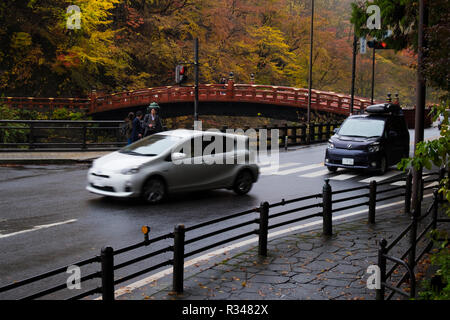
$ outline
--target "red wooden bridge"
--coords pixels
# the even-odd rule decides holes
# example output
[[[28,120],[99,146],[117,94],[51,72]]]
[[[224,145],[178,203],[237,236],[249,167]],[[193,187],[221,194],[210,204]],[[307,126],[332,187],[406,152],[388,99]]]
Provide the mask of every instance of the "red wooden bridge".
[[[61,107],[86,111],[90,115],[102,114],[114,111],[135,109],[146,106],[152,102],[156,102],[164,106],[162,110],[174,108],[176,104],[182,103],[191,105],[194,100],[194,87],[164,86],[104,95],[93,92],[89,98],[38,98],[30,97],[26,98],[10,97],[0,98],[2,102],[13,107],[37,110],[50,110]],[[265,85],[243,84],[235,84],[230,80],[227,84],[207,84],[199,86],[199,103],[211,103],[214,107],[219,108],[220,103],[227,105],[231,103],[239,103],[242,111],[242,104],[256,106],[269,105],[273,109],[283,109],[306,110],[308,101],[308,89]],[[350,96],[336,93],[313,90],[311,100],[311,110],[344,115],[350,114]],[[371,104],[370,100],[358,97],[354,98],[354,112],[358,112],[360,108],[364,108]]]

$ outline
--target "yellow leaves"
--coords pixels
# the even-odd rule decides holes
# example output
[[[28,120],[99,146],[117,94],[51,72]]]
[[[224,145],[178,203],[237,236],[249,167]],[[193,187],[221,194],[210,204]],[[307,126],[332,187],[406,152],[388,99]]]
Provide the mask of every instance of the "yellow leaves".
[[[31,35],[25,32],[14,32],[11,41],[11,48],[18,50],[22,50],[26,47],[28,47],[32,44],[32,40]]]

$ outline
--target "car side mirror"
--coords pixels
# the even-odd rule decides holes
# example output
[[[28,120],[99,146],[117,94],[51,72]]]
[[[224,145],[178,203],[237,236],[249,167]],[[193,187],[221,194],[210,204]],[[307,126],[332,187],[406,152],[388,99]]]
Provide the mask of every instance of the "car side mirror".
[[[171,154],[171,160],[174,161],[185,159],[188,156],[185,153],[175,152]]]
[[[339,128],[334,128],[333,131],[336,135],[337,134],[339,130]]]
[[[393,131],[389,131],[389,137],[397,137],[398,136],[397,132]]]

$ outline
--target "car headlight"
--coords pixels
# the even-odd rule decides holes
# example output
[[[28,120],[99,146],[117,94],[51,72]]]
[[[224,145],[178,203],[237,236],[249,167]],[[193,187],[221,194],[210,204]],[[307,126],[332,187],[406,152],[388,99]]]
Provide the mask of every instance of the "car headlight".
[[[333,143],[329,141],[328,144],[327,148],[330,149],[334,149],[335,147]]]
[[[368,146],[368,151],[371,152],[378,152],[380,150],[380,146],[379,143],[375,143]]]
[[[122,169],[121,171],[121,174],[128,175],[130,175],[138,173],[140,169],[139,167],[135,167],[133,168]]]

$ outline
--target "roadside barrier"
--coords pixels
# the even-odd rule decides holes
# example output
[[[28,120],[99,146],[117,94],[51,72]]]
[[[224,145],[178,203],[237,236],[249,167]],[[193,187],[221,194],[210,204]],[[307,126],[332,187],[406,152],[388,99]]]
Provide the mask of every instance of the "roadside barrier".
[[[173,232],[150,239],[150,227],[143,226],[144,241],[116,250],[111,247],[103,248],[99,256],[84,260],[23,280],[0,287],[0,294],[18,289],[32,284],[45,286],[50,282],[49,278],[59,276],[59,280],[67,276],[67,270],[72,266],[82,267],[96,263],[100,265],[100,271],[88,273],[80,279],[81,284],[96,279],[101,279],[101,283],[96,284],[91,288],[75,295],[70,295],[67,299],[80,299],[93,295],[101,294],[103,300],[114,300],[115,286],[166,266],[173,266],[173,279],[172,288],[175,293],[183,292],[184,263],[186,258],[202,253],[219,246],[256,235],[258,236],[258,255],[267,256],[267,247],[269,230],[315,218],[322,217],[323,227],[323,235],[330,237],[333,233],[332,217],[336,213],[359,207],[368,207],[368,223],[376,223],[376,204],[397,198],[405,198],[405,209],[409,207],[412,178],[408,174],[396,179],[389,179],[380,183],[373,181],[369,185],[333,191],[328,179],[326,179],[321,193],[314,194],[287,200],[283,199],[277,203],[262,202],[259,207],[236,213],[191,226],[176,225]],[[385,272],[386,258],[407,267],[410,274],[415,266],[403,263],[404,255],[400,260],[386,254],[400,240],[394,240],[388,247],[386,241],[381,241],[379,264],[383,274],[383,289],[388,288],[398,292],[397,287],[390,286],[386,281],[393,271]],[[66,282],[31,294],[29,292],[37,288],[22,289],[28,293],[19,299],[38,299],[68,288]],[[440,182],[444,171],[424,173],[422,186],[425,191],[432,187],[424,187],[427,183],[434,184]],[[425,215],[433,212],[434,221],[426,229],[437,227],[435,223],[445,221],[437,218],[438,197],[435,191],[434,202]],[[146,266],[138,271],[128,271],[124,277],[116,277],[115,271],[144,262]],[[398,238],[416,230],[414,226],[420,218],[413,214],[414,219],[410,226]],[[172,258],[151,264],[153,259],[164,255],[171,252]],[[149,248],[153,251],[138,254],[133,258],[128,258],[132,252]],[[377,298],[384,296],[384,291],[378,291]],[[120,263],[115,260],[120,256],[125,256]],[[422,252],[417,259],[409,259],[417,262],[423,254]],[[204,239],[215,239],[212,244]],[[414,275],[409,275],[414,286]],[[425,230],[414,243],[424,236]],[[231,222],[237,218],[241,220],[237,223]],[[389,186],[393,183],[399,184],[394,187]],[[415,247],[407,252],[415,252]],[[350,200],[354,203],[347,204]]]

